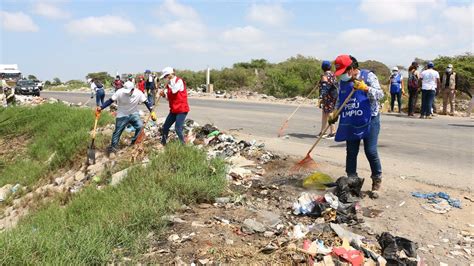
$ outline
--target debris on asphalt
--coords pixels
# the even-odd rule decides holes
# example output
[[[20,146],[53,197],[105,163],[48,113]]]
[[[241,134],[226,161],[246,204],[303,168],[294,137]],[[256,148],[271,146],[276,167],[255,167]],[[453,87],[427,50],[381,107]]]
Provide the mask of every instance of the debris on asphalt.
[[[378,238],[378,241],[381,247],[382,251],[382,255],[386,260],[389,265],[417,265],[419,260],[417,253],[417,245],[411,241],[407,239],[402,237],[398,237],[394,236],[387,232],[383,232]]]
[[[422,204],[423,208],[433,212],[442,214],[448,212],[451,208],[449,207],[462,208],[460,199],[451,198],[448,194],[444,192],[430,193],[412,192],[412,197],[427,199],[427,204]]]

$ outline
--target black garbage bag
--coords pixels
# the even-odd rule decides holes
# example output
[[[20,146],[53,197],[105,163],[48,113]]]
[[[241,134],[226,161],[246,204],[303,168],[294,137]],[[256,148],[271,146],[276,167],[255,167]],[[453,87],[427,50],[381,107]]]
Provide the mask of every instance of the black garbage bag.
[[[352,204],[340,204],[337,210],[336,211],[336,218],[335,223],[342,223],[353,224],[357,222],[356,210],[355,203],[350,203]],[[308,216],[316,218],[322,217],[324,212],[329,208],[331,208],[330,204],[326,202],[316,202],[313,204],[315,204],[313,208],[310,213],[307,214]]]
[[[340,202],[347,203],[351,203],[359,201],[361,197],[361,190],[364,182],[364,178],[352,177],[348,177],[342,176],[344,177],[339,177],[335,183],[336,187],[335,194],[339,199]]]
[[[358,222],[356,208],[356,203],[345,203],[347,204],[340,203],[337,210],[336,223],[340,223],[353,224]]]
[[[416,251],[418,247],[415,243],[405,238],[400,237],[396,237],[387,232],[383,232],[377,239],[382,250],[382,255],[386,260],[388,265],[396,265],[403,266],[401,265],[414,266],[418,265],[416,259],[417,255]],[[410,258],[400,258],[400,252],[403,251]]]
[[[210,124],[206,124],[200,128],[199,127],[196,131],[196,137],[199,139],[203,139],[207,137],[210,133],[215,131],[218,130],[218,129]]]

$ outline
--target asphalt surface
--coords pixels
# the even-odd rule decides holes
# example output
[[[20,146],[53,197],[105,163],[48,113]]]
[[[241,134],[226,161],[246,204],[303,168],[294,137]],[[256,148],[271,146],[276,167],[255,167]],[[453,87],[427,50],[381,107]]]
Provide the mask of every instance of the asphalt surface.
[[[422,182],[467,190],[474,190],[474,173],[473,169],[474,157],[474,120],[469,118],[460,118],[440,116],[430,120],[423,120],[416,118],[409,118],[405,115],[385,114],[381,116],[381,131],[379,141],[379,151],[384,172],[389,171],[392,176],[403,176],[412,177]],[[295,109],[295,105],[290,105],[218,99],[189,98],[191,112],[187,116],[201,124],[211,123],[223,130],[236,130],[242,134],[251,135],[256,138],[275,139],[279,128],[288,115]],[[290,145],[285,148],[281,145],[281,150],[293,155],[304,155],[315,139],[316,135],[320,130],[321,110],[310,106],[303,106],[294,116],[285,132],[290,138],[280,141]],[[331,140],[323,140],[318,148],[329,153],[343,165],[345,152],[345,143],[338,143]],[[42,92],[42,97],[52,97],[74,103],[89,101],[89,93],[57,92]],[[158,116],[166,116],[168,112],[167,104],[163,99],[157,110]],[[358,159],[362,167],[367,167],[361,146],[361,154]],[[88,105],[93,106],[94,98]]]

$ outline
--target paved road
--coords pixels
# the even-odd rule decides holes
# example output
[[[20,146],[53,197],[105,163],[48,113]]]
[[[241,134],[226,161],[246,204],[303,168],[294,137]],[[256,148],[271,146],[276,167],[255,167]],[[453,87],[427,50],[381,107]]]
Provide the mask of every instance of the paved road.
[[[473,169],[474,159],[474,119],[464,118],[438,117],[432,120],[423,120],[396,115],[382,115],[382,125],[379,143],[384,172],[389,172],[391,176],[396,177],[403,175],[427,183],[470,190],[474,189],[474,173]],[[200,123],[212,123],[223,130],[240,129],[239,133],[268,140],[274,140],[282,121],[294,110],[295,106],[278,104],[271,104],[226,100],[190,98],[191,111],[189,117]],[[286,133],[290,136],[290,140],[278,140],[273,147],[294,155],[303,155],[314,140],[319,128],[321,113],[319,109],[307,106],[301,108],[291,121]],[[324,140],[318,150],[339,163],[344,165],[345,144],[328,140]],[[88,100],[88,93],[73,93],[43,92],[42,97],[52,97],[71,102],[84,102]],[[167,104],[161,104],[158,108],[158,114],[167,115]],[[368,168],[362,154],[359,159],[360,166]]]

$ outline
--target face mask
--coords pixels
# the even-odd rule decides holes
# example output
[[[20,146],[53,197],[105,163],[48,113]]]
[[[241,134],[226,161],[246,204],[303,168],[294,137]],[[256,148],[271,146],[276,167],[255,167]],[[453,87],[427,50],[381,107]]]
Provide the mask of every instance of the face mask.
[[[347,73],[345,73],[340,76],[340,80],[346,82],[350,80],[351,80],[352,76]]]

